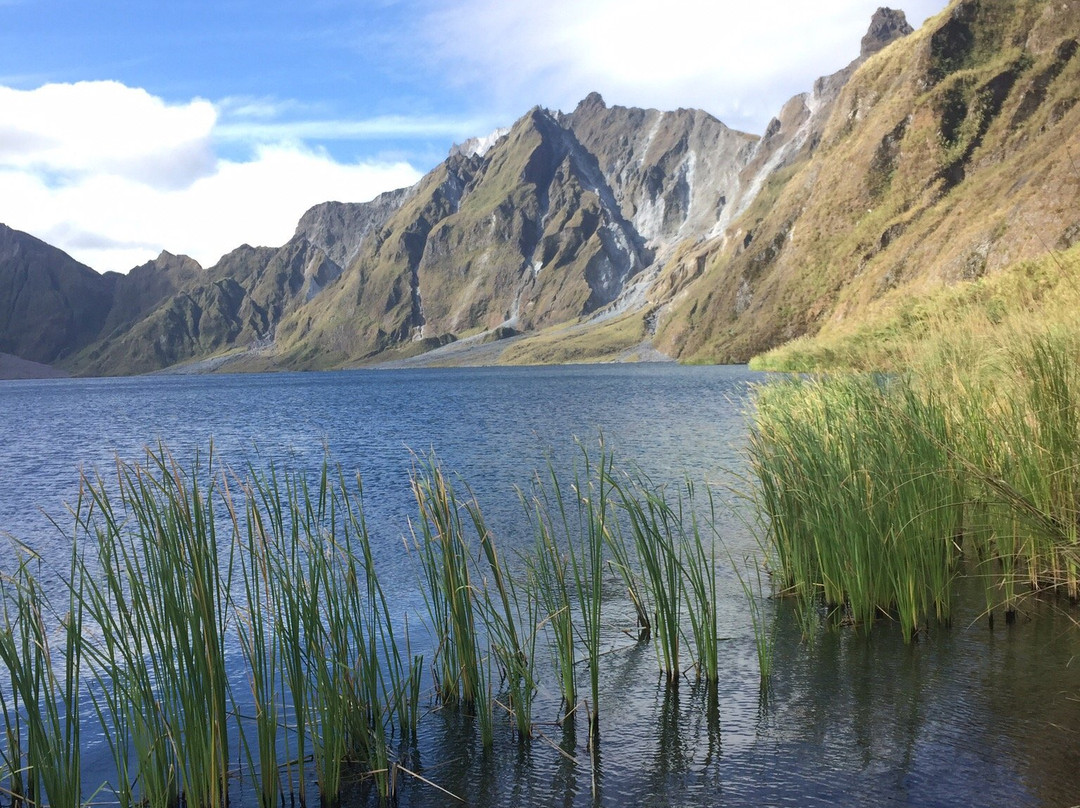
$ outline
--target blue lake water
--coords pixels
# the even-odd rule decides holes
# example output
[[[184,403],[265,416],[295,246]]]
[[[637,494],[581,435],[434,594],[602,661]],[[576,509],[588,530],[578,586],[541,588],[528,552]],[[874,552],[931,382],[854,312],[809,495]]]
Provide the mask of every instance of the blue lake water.
[[[897,630],[882,622],[869,638],[848,631],[824,632],[808,645],[783,603],[769,606],[778,632],[772,695],[762,702],[749,611],[736,578],[721,572],[721,665],[719,711],[710,717],[700,693],[688,684],[675,697],[660,683],[654,651],[614,632],[603,680],[601,758],[594,795],[583,731],[568,739],[557,726],[541,726],[546,737],[523,749],[505,732],[492,755],[482,755],[470,732],[439,713],[424,718],[417,764],[426,776],[478,806],[570,805],[902,805],[1067,806],[1080,802],[1080,646],[1068,609],[1032,602],[1016,625],[989,630],[974,597],[948,628],[935,629],[913,646],[904,646]],[[377,553],[402,612],[420,610],[419,594],[401,548],[416,509],[408,483],[415,456],[431,451],[475,493],[501,545],[512,552],[533,539],[515,491],[547,466],[566,471],[601,434],[620,464],[636,466],[656,480],[677,485],[684,475],[713,488],[725,550],[738,560],[756,551],[744,464],[750,386],[765,379],[742,368],[622,365],[606,366],[358,371],[323,373],[0,382],[0,529],[63,566],[67,552],[65,505],[78,497],[78,468],[109,473],[115,458],[139,460],[145,447],[165,443],[184,466],[213,443],[216,460],[235,469],[276,467],[315,473],[326,456],[363,478],[365,509]],[[416,781],[402,783],[401,805],[443,805],[447,798]],[[547,688],[537,703],[554,720],[559,702]],[[553,750],[547,739],[577,753],[577,765]],[[0,569],[10,568],[14,552],[0,548]],[[232,804],[247,804],[241,789]]]

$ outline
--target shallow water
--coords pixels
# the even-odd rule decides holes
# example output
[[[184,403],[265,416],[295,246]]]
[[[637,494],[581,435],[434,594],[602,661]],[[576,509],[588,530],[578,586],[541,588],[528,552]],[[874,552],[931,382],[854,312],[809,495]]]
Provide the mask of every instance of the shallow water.
[[[583,720],[573,729],[541,722],[538,737],[522,748],[507,727],[497,730],[495,750],[484,756],[471,721],[446,710],[426,715],[410,767],[477,806],[557,805],[1074,805],[1080,792],[1080,639],[1072,623],[1078,612],[1032,603],[1016,625],[988,629],[975,595],[965,598],[951,629],[937,628],[909,647],[889,623],[880,623],[868,639],[843,628],[805,644],[785,604],[776,605],[777,648],[771,696],[762,700],[749,613],[739,584],[727,570],[721,574],[721,670],[718,702],[711,711],[704,694],[687,679],[676,696],[661,684],[652,647],[638,645],[620,629],[632,621],[613,584],[602,688],[599,765],[591,767]],[[565,471],[579,454],[574,437],[593,447],[600,432],[623,464],[635,464],[658,481],[678,482],[684,473],[711,485],[718,499],[721,534],[732,556],[740,558],[756,550],[741,497],[748,385],[764,379],[741,368],[635,365],[591,367],[383,371],[295,374],[0,382],[0,532],[5,530],[63,566],[69,543],[46,515],[65,528],[64,504],[76,498],[79,466],[108,472],[115,457],[140,460],[143,447],[163,441],[185,465],[212,440],[218,462],[264,469],[271,463],[314,473],[328,448],[334,461],[363,477],[365,507],[381,573],[403,609],[419,613],[421,602],[401,542],[415,509],[408,483],[414,453],[431,451],[473,488],[503,548],[523,547],[532,540],[513,487],[524,487],[548,462]],[[407,776],[399,784],[401,805],[449,805],[449,798]],[[536,720],[553,723],[560,705],[550,679],[537,696]],[[248,804],[254,796],[237,787],[231,804]],[[14,554],[4,547],[0,567],[9,567]],[[344,804],[363,802],[359,791]]]

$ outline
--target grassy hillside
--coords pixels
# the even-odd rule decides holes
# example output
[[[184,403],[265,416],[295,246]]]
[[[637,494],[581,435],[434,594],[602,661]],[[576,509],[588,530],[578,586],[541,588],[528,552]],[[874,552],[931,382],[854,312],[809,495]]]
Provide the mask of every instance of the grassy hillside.
[[[1080,332],[1076,311],[1080,310],[1080,245],[1061,252],[1053,251],[1035,259],[1020,261],[993,275],[965,283],[949,284],[942,282],[917,298],[897,289],[875,302],[861,318],[840,321],[813,337],[802,337],[754,358],[750,364],[757,369],[790,371],[869,370],[906,371],[949,355],[973,366],[984,364],[1026,335],[1051,330]]]
[[[660,322],[658,346],[685,360],[741,361],[793,338],[841,328],[847,320],[860,320],[889,296],[921,297],[942,286],[994,275],[1018,261],[1044,255],[1052,248],[1067,248],[1080,238],[1080,171],[1073,156],[1080,152],[1080,60],[1075,36],[1080,27],[1080,6],[1033,0],[1002,0],[991,2],[958,1],[920,30],[871,57],[855,74],[839,95],[817,147],[772,176],[749,210],[712,244],[704,271],[671,304]]]

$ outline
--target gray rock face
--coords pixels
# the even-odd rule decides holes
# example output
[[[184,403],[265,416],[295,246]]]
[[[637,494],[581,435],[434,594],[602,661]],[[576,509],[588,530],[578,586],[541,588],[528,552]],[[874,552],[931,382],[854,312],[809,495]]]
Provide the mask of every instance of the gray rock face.
[[[779,115],[770,122],[762,139],[755,144],[742,172],[734,200],[718,218],[710,235],[719,235],[736,216],[745,211],[757,195],[765,181],[772,173],[812,154],[819,144],[836,99],[855,71],[869,58],[897,39],[913,32],[903,12],[881,7],[873,15],[867,34],[862,38],[860,55],[841,70],[816,80],[811,91],[794,96],[784,106]]]
[[[584,148],[593,154],[623,213],[647,242],[658,246],[708,231],[737,190],[740,172],[752,153],[757,137],[733,130],[702,110],[678,110],[673,112],[606,106],[600,95],[592,92],[571,114],[559,116],[559,123],[573,132]]]
[[[379,228],[400,208],[413,189],[399,189],[381,194],[369,202],[358,203],[327,202],[312,207],[301,217],[294,235],[305,238],[324,252],[329,259],[342,268],[348,267],[359,253],[366,237]]]

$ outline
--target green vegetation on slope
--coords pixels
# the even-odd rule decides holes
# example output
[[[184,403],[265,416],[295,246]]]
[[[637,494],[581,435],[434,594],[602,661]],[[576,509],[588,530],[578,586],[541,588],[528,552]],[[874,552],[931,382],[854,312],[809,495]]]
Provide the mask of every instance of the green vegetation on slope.
[[[1080,28],[1080,7],[1037,0],[1003,0],[993,3],[958,0],[925,27],[876,54],[858,69],[829,108],[819,141],[772,176],[753,206],[728,229],[699,279],[678,296],[659,324],[658,346],[682,359],[740,361],[801,335],[813,335],[838,321],[857,318],[893,291],[916,298],[937,285],[989,276],[1014,263],[1072,245],[1080,235],[1080,176],[1074,156],[1080,149],[1080,62],[1075,34]]]
[[[965,360],[980,365],[988,363],[1020,335],[1048,328],[1067,328],[1074,326],[1080,297],[1080,245],[1063,252],[1053,252],[1036,259],[1020,261],[998,273],[974,281],[948,285],[941,283],[920,297],[897,289],[870,307],[863,317],[832,323],[815,336],[798,338],[752,359],[754,369],[801,372],[838,370],[861,371],[901,371],[922,366],[936,354],[965,355]]]
[[[510,346],[500,357],[500,364],[528,365],[533,364],[561,364],[612,361],[627,351],[631,352],[646,338],[645,313],[638,311],[612,318],[598,324],[575,324],[555,326]]]

